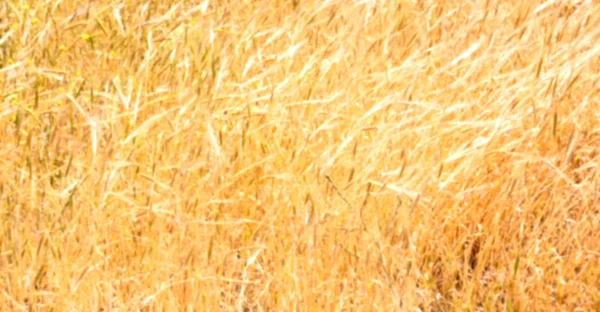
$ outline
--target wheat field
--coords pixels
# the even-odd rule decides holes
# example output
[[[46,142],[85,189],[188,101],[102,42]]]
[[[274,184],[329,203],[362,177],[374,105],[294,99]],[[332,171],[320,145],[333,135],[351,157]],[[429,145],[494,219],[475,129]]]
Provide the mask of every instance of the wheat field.
[[[130,0],[3,0],[0,9],[0,311],[600,311],[600,92],[600,3],[593,1],[240,0],[234,1]]]

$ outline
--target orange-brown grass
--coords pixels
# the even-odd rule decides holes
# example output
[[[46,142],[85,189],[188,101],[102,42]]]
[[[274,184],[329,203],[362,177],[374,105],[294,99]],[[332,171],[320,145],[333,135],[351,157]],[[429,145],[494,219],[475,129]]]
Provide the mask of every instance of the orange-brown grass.
[[[600,310],[600,194],[598,170],[600,141],[600,6],[597,1],[356,1],[345,0],[247,1],[118,0],[64,1],[4,0],[0,5],[0,311],[258,310],[293,311],[389,310],[422,311],[483,310]]]

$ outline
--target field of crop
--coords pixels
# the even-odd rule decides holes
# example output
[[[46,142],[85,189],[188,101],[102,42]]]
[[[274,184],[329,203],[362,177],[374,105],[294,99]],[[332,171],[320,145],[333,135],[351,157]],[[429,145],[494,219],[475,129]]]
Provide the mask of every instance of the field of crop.
[[[394,311],[600,311],[600,5],[596,1],[228,0],[3,0],[0,7],[0,311]]]

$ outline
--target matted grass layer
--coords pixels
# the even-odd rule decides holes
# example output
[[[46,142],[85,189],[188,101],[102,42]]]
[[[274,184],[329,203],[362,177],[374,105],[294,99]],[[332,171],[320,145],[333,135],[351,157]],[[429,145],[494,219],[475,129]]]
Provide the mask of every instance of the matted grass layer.
[[[468,310],[545,311],[556,310],[600,310],[600,228],[598,171],[600,142],[600,6],[597,1],[407,1],[293,0],[289,1],[75,0],[4,0],[0,7],[0,310],[69,311],[191,310],[326,311],[357,310],[449,311]]]

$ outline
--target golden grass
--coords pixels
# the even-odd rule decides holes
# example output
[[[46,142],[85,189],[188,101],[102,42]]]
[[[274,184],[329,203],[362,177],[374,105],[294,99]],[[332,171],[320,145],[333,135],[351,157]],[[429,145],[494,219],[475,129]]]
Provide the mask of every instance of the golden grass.
[[[252,310],[301,311],[384,310],[422,311],[481,310],[600,310],[600,230],[598,170],[600,141],[600,5],[595,1],[378,1],[374,0],[218,1],[146,0],[134,1],[10,0],[0,2],[0,232],[0,310],[108,311],[155,310]]]

